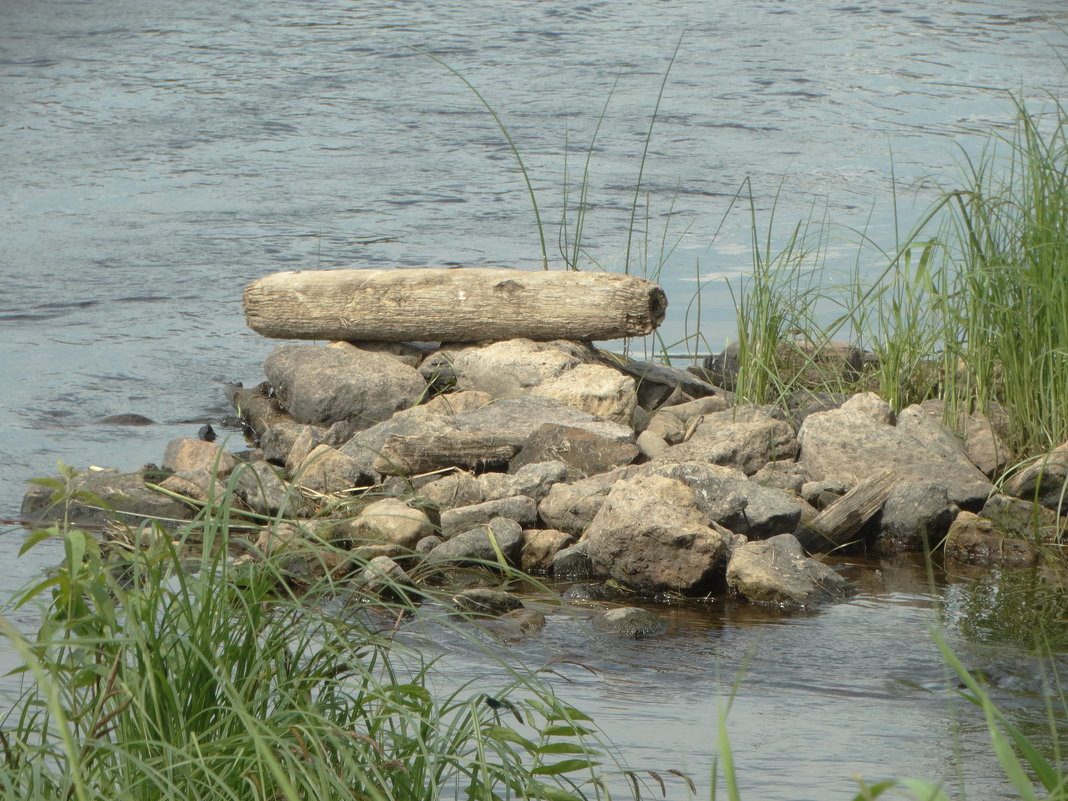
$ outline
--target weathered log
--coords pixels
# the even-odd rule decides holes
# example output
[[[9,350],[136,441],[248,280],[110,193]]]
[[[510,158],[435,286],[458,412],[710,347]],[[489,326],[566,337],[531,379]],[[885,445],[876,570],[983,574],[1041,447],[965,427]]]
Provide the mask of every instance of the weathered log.
[[[537,340],[567,339],[604,340],[649,334],[663,321],[668,301],[661,287],[639,277],[607,273],[568,271],[530,271],[464,268],[460,269],[331,270],[275,273],[254,281],[244,290],[244,308],[248,325],[263,336],[289,339],[463,342],[525,338]]]
[[[794,534],[809,553],[828,551],[847,542],[870,519],[882,508],[897,480],[893,471],[884,469],[869,477],[826,508]]]

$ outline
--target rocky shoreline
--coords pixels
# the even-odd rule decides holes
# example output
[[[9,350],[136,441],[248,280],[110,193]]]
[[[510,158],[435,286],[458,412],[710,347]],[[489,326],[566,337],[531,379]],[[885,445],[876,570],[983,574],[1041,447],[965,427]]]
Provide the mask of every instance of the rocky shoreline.
[[[79,524],[123,523],[145,536],[153,519],[173,528],[228,491],[234,509],[250,513],[248,560],[283,552],[293,582],[308,582],[328,573],[371,595],[426,583],[439,586],[453,568],[476,566],[492,577],[494,564],[587,587],[604,581],[648,597],[737,595],[751,602],[789,609],[839,601],[852,593],[850,583],[818,557],[839,548],[887,553],[941,548],[944,558],[974,565],[1033,566],[1057,551],[1036,541],[1036,529],[1050,545],[1061,540],[1068,521],[1056,512],[1068,472],[1068,443],[1004,480],[1005,460],[995,421],[976,413],[960,421],[963,438],[945,426],[938,401],[909,407],[897,414],[873,392],[842,397],[800,391],[787,409],[734,402],[729,354],[690,370],[629,360],[601,351],[588,341],[514,338],[477,343],[357,342],[279,346],[265,361],[266,381],[255,388],[231,387],[228,394],[254,447],[236,453],[206,435],[169,442],[160,463],[132,473],[93,470],[74,477],[71,488],[91,492],[112,511],[75,498],[67,513]],[[457,593],[453,604],[479,614],[530,616],[509,594],[485,586]],[[23,499],[22,518],[38,524],[56,517],[51,488],[34,486]],[[614,611],[604,624],[625,636],[649,636],[658,632],[658,620]],[[820,371],[857,369],[858,355],[846,346],[811,354]]]

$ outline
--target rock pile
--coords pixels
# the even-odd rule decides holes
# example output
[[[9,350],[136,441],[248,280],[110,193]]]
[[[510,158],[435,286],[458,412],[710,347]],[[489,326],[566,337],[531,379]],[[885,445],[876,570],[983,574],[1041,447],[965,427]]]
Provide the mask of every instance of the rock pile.
[[[258,547],[303,554],[299,571],[353,574],[367,587],[397,587],[456,566],[500,564],[567,581],[609,580],[643,595],[736,593],[752,601],[786,607],[809,606],[848,597],[850,584],[814,555],[844,542],[887,553],[944,546],[946,557],[982,564],[1034,564],[1039,550],[1019,533],[1038,515],[1052,538],[1066,528],[1056,511],[1068,466],[1068,444],[997,491],[990,480],[1003,466],[994,426],[979,414],[969,419],[964,440],[944,425],[938,404],[909,407],[898,414],[871,392],[843,398],[796,421],[777,408],[735,403],[731,393],[707,379],[730,384],[725,374],[636,362],[603,353],[587,341],[516,338],[474,343],[360,342],[280,346],[264,363],[267,381],[255,388],[232,387],[229,394],[256,448],[236,455],[217,444],[188,438],[169,443],[157,474],[96,473],[77,479],[118,511],[180,520],[192,514],[177,495],[205,502],[229,484],[236,502],[256,513],[298,521],[258,532]],[[512,611],[508,602],[470,593],[455,603],[469,609]],[[26,497],[22,514],[31,521],[46,517],[47,493],[34,488]],[[306,555],[315,543],[335,545],[332,557]],[[622,631],[655,633],[657,626],[623,625]],[[173,494],[145,489],[146,478]],[[346,559],[335,556],[339,542],[348,550]]]

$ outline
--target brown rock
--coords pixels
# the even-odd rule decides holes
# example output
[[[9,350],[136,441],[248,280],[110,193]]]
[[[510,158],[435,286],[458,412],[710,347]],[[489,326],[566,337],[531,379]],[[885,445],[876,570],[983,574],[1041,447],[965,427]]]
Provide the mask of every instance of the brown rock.
[[[1037,550],[1031,543],[1019,538],[1007,537],[997,530],[993,522],[970,512],[962,511],[951,526],[946,539],[945,552],[946,557],[970,564],[989,566],[1028,567],[1037,563],[1039,555]]]
[[[220,477],[229,475],[237,463],[232,454],[219,445],[201,440],[189,438],[180,438],[171,441],[166,447],[162,464],[163,468],[175,472],[199,470],[210,470]]]

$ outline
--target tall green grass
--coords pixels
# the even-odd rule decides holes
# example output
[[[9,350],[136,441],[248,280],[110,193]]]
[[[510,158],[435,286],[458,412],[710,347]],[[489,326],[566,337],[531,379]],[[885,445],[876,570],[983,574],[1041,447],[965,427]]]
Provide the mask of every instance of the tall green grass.
[[[825,226],[815,224],[795,226],[782,247],[772,250],[771,229],[762,247],[755,233],[753,273],[732,287],[738,314],[740,361],[739,388],[744,398],[773,403],[802,387],[801,371],[788,369],[798,361],[799,342],[820,346],[839,338],[867,348],[877,357],[868,374],[853,386],[816,387],[834,391],[874,388],[896,409],[934,396],[944,399],[950,424],[960,412],[1005,410],[1007,444],[1018,459],[1048,451],[1068,439],[1068,284],[1068,114],[1058,102],[1040,114],[1014,99],[1017,122],[1013,134],[995,137],[977,159],[965,159],[958,186],[950,187],[903,240],[887,250],[863,236],[857,262],[849,271],[827,263]],[[874,247],[882,264],[862,265],[860,254]]]
[[[8,607],[9,614],[39,607],[40,622],[34,635],[21,632],[5,617],[0,618],[0,632],[20,658],[21,695],[5,701],[0,727],[0,797],[14,799],[200,799],[255,800],[496,798],[572,800],[602,795],[593,771],[602,762],[585,715],[562,702],[529,672],[505,673],[500,685],[452,682],[453,689],[436,691],[435,661],[397,641],[397,627],[415,608],[409,604],[391,605],[327,578],[296,595],[288,583],[284,562],[265,557],[234,560],[238,537],[231,530],[227,495],[176,536],[149,524],[129,538],[141,545],[116,558],[96,536],[60,525],[29,536],[22,552],[49,540],[62,543],[63,561],[54,571],[20,593]]]

